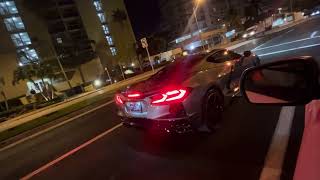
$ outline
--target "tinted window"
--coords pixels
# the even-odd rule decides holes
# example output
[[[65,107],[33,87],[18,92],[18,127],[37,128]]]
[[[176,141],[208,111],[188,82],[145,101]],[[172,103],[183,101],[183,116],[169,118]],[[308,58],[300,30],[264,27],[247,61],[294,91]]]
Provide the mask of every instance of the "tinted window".
[[[221,50],[223,51],[220,51],[216,53],[215,53],[209,57],[208,57],[207,61],[209,62],[218,63],[224,63],[224,62],[233,60],[238,59],[242,56],[234,52],[226,50]]]

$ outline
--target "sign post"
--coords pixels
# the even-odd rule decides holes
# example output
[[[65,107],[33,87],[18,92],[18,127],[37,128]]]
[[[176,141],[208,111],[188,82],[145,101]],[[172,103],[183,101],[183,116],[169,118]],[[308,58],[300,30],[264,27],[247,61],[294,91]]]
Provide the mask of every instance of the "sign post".
[[[154,71],[154,69],[152,61],[150,57],[149,51],[148,48],[148,43],[146,38],[142,38],[141,41],[142,47],[146,49],[149,61],[152,68],[152,71]]]

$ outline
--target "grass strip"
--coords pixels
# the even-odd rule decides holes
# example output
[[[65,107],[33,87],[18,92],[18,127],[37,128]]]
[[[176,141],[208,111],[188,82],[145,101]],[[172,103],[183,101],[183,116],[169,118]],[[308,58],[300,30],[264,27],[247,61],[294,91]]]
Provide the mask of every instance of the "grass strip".
[[[28,131],[53,121],[64,116],[74,112],[82,109],[88,106],[98,102],[104,100],[109,97],[112,97],[113,95],[117,90],[112,90],[107,93],[106,93],[99,95],[72,105],[47,115],[33,120],[20,125],[2,132],[0,132],[0,142],[4,141],[8,139],[23,133],[24,132]],[[127,87],[127,85],[123,85],[118,88],[118,90]],[[150,77],[147,77],[142,79],[136,82],[144,81]]]
[[[1,142],[10,138],[18,135],[26,131],[31,130],[47,123],[51,122],[55,120],[71,113],[82,109],[94,103],[96,103],[109,97],[111,97],[110,93],[106,94],[102,94],[86,100],[80,102],[67,107],[42,117],[33,120],[20,125],[2,132],[0,134],[0,142]]]

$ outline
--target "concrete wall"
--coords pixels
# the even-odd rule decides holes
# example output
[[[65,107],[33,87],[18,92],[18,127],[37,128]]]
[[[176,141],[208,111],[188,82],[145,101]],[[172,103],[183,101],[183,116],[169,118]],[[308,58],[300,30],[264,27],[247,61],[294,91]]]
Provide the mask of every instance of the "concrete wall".
[[[117,49],[117,56],[112,56],[108,45],[106,40],[104,36],[102,28],[92,1],[76,0],[77,6],[81,16],[84,25],[88,35],[89,39],[95,40],[96,44],[96,51],[101,59],[101,61],[104,67],[118,64],[119,61],[123,62],[130,63],[134,57],[136,57],[135,49],[134,45],[135,41],[135,37],[133,32],[129,18],[121,24],[113,21],[112,15],[114,10],[119,9],[127,13],[123,0],[101,0],[103,10],[106,15],[106,20],[112,37],[114,42]]]
[[[13,73],[14,71],[17,67],[16,59],[16,55],[15,50],[14,52],[8,53],[1,53],[0,56],[0,76],[3,77],[4,77],[6,85],[4,87],[4,91],[8,99],[11,99],[20,96],[25,95],[27,92],[27,87],[26,82],[21,82],[18,84],[14,86],[12,85],[13,77]],[[1,98],[0,102],[2,100]]]
[[[150,55],[151,60],[154,60],[156,56],[160,57],[160,60],[163,61],[165,60],[168,61],[170,60],[171,56],[176,56],[174,55],[182,54],[182,52],[183,52],[181,48],[177,48],[169,51],[163,52],[162,53],[151,56]],[[143,60],[147,61],[148,59],[148,57],[147,57]]]
[[[82,65],[81,68],[86,82],[90,82],[93,81],[101,76],[104,72],[104,71],[99,58],[97,58]],[[70,81],[73,87],[78,86],[82,84],[82,81],[80,73],[78,68]],[[59,91],[63,91],[69,89],[67,82],[58,82],[60,83],[54,82],[54,87]]]
[[[115,58],[111,56],[111,53],[106,41],[99,19],[98,19],[96,11],[93,5],[93,1],[90,1],[76,0],[76,2],[83,24],[84,25],[89,39],[94,40],[96,44],[96,51],[101,60],[101,63],[105,66],[112,63],[115,59]]]
[[[135,56],[136,58],[135,48],[134,44],[136,41],[135,36],[133,32],[132,27],[126,8],[123,0],[101,0],[104,9],[107,17],[107,21],[109,24],[110,29],[112,37],[114,38],[115,45],[118,51],[118,55],[116,56],[116,60],[119,61],[123,62],[130,63]],[[113,17],[112,16],[113,12],[118,9],[119,9],[127,13],[127,20],[122,23],[118,23],[113,21]]]
[[[19,13],[24,23],[26,30],[27,31],[29,35],[33,45],[39,56],[42,60],[53,57],[53,49],[54,49],[52,44],[51,37],[48,32],[47,24],[46,24],[44,19],[43,19],[37,14],[35,14],[34,10],[27,7],[25,3],[26,3],[25,0],[16,0],[16,4],[19,11]]]

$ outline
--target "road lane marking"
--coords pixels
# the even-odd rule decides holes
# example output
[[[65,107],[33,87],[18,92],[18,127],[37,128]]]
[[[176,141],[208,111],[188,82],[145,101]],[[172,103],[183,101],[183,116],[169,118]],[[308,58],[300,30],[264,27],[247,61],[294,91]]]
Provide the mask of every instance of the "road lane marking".
[[[313,47],[320,46],[320,43],[316,44],[313,44],[299,47],[295,48],[288,49],[284,50],[277,51],[263,54],[256,54],[260,57],[271,55],[278,54],[286,52],[298,50],[303,49],[309,48]]]
[[[258,48],[259,46],[256,48],[252,50],[254,51],[258,51],[267,49],[275,47],[277,47],[290,44],[298,42],[305,41],[312,39],[320,38],[320,36],[313,36],[313,37],[301,39],[296,40],[292,41],[279,44],[266,47],[262,48]]]
[[[314,31],[311,35],[310,37],[313,38],[315,37],[318,32],[319,31]]]
[[[100,139],[107,135],[111,133],[115,130],[121,127],[122,127],[122,123],[119,124],[111,128],[88,141],[73,149],[66,153],[54,160],[42,166],[36,170],[21,178],[19,179],[22,180],[26,180],[30,179],[36,175],[42,172],[52,166],[58,163],[68,157],[86,147]]]
[[[4,147],[0,149],[0,153],[1,152],[8,149],[13,147],[24,142],[39,136],[50,131],[54,129],[62,126],[74,120],[91,113],[99,109],[109,105],[113,103],[114,102],[113,100],[106,103],[85,112],[75,116],[62,122],[48,128],[31,135],[27,137],[17,141]]]
[[[281,110],[278,122],[270,145],[269,148],[266,158],[265,157],[264,167],[260,175],[260,180],[272,180],[276,179],[276,180],[280,179],[281,176],[283,163],[287,148],[291,130],[293,120],[295,112],[295,107],[283,107]]]
[[[252,51],[256,51],[254,50],[258,49],[268,43],[276,39],[277,38],[279,38],[286,34],[291,32],[295,30],[293,29],[292,29],[288,31],[282,34],[281,34],[278,36],[269,40],[262,44],[253,49]]]

